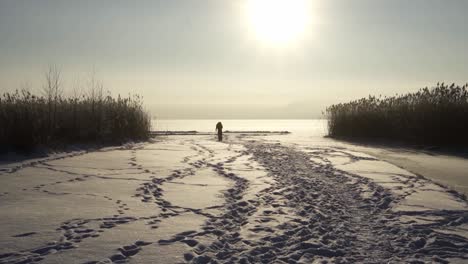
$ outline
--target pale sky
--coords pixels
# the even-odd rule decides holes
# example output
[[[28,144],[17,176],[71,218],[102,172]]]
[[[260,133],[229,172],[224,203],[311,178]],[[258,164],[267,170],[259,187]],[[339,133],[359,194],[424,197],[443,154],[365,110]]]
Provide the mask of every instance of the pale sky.
[[[389,95],[417,90],[422,87],[435,85],[439,81],[462,83],[468,82],[468,0],[311,0],[306,5],[307,24],[290,26],[289,19],[277,18],[266,26],[275,35],[285,23],[286,32],[301,31],[284,43],[276,43],[258,32],[250,11],[249,0],[186,0],[134,1],[0,0],[0,92],[14,90],[29,83],[33,90],[39,90],[43,81],[43,73],[49,64],[61,66],[66,90],[78,80],[83,84],[94,67],[106,90],[115,94],[138,93],[144,97],[146,107],[158,118],[318,118],[327,105],[373,94]],[[264,18],[262,14],[271,8],[264,0],[257,20]]]

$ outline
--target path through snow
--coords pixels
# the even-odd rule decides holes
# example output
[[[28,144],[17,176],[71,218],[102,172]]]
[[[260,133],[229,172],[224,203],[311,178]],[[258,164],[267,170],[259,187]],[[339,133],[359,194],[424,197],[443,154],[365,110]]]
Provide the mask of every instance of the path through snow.
[[[300,146],[270,140],[266,137],[240,135],[232,136],[226,143],[218,143],[208,136],[173,136],[151,143],[77,153],[5,166],[0,169],[0,263],[287,263],[309,263],[327,261],[339,263],[426,262],[468,262],[468,205],[459,195],[427,180],[370,156],[337,146]]]

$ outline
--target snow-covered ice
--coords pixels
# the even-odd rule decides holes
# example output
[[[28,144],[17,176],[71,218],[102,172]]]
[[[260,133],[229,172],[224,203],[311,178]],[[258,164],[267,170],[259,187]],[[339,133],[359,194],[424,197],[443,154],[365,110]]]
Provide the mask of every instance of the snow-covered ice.
[[[340,263],[468,262],[468,204],[461,195],[423,177],[384,161],[373,155],[346,144],[325,144],[321,142],[302,142],[287,136],[258,136],[239,134],[229,136],[225,142],[217,142],[212,136],[169,136],[150,142],[88,152],[82,151],[2,165],[0,172],[0,263],[295,263],[321,263],[325,261]]]

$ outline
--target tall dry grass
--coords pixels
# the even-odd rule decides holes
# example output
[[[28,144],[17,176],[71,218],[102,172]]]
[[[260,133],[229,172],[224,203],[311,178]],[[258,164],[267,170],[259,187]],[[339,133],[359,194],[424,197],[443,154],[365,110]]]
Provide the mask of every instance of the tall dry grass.
[[[330,106],[326,110],[329,126],[329,135],[333,137],[341,137],[371,139],[386,139],[402,141],[412,143],[445,146],[468,146],[468,84],[463,86],[440,84],[433,88],[424,88],[415,93],[410,93],[392,97],[376,97],[372,96],[347,103],[342,103]]]
[[[148,139],[150,128],[150,116],[144,110],[141,97],[137,96],[121,97],[103,96],[102,85],[94,83],[89,92],[85,95],[64,96],[60,84],[60,75],[52,70],[46,74],[46,84],[41,95],[36,95],[24,90],[3,94],[0,98],[0,145],[5,149],[10,148],[29,149],[39,146],[44,146],[80,143],[121,143],[128,140]]]

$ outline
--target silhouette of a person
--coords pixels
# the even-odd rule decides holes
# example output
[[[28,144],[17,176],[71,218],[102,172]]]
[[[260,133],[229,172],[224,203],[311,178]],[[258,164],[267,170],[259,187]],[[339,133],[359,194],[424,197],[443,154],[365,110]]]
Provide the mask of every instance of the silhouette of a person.
[[[221,122],[219,122],[216,124],[216,128],[218,135],[218,141],[222,141],[222,132],[223,126]]]

